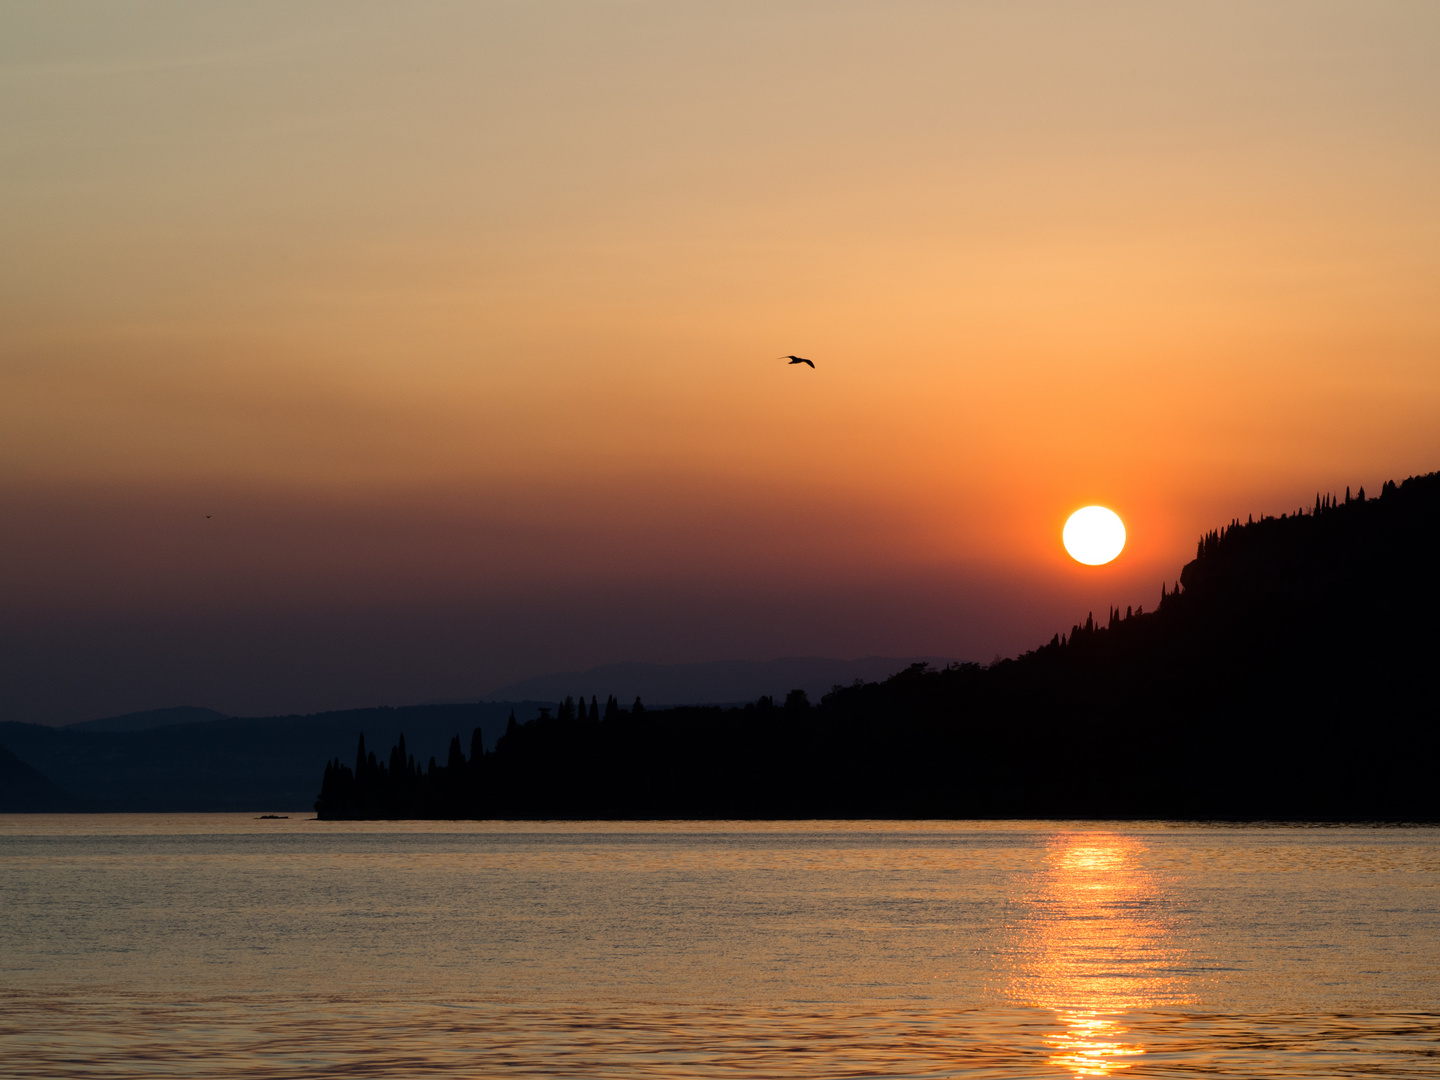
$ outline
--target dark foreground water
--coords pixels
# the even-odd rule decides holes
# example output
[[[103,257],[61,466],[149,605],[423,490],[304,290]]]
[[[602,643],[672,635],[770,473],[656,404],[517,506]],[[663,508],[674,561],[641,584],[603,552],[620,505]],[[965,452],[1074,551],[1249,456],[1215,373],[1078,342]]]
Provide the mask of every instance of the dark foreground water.
[[[1440,1077],[1440,830],[928,823],[365,824],[196,816],[0,817],[0,1072],[12,1077],[1019,1077],[1023,1076]]]

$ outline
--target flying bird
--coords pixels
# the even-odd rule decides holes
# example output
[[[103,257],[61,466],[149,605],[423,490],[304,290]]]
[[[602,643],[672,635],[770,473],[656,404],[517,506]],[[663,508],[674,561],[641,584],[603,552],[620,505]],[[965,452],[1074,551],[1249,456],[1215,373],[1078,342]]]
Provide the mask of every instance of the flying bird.
[[[809,365],[812,369],[816,368],[814,362],[809,359],[792,355],[780,357],[788,360],[790,365],[803,363]]]

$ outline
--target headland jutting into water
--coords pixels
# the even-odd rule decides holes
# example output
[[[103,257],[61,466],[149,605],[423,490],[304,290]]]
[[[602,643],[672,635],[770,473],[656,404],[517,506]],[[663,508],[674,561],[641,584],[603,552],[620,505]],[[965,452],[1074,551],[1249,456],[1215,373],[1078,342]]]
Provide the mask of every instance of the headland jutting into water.
[[[361,743],[353,768],[337,759],[327,765],[316,810],[321,818],[763,818],[1073,817],[1197,819],[1440,820],[1440,640],[1436,547],[1440,547],[1440,473],[1384,484],[1379,496],[1317,497],[1313,509],[1229,524],[1202,537],[1194,558],[1152,611],[1113,609],[1014,659],[930,670],[919,664],[882,682],[836,688],[812,705],[801,692],[732,709],[695,707],[658,710],[571,700],[525,724],[511,723],[491,753],[472,735],[468,757],[457,734],[446,762],[420,767],[401,742],[382,760]]]

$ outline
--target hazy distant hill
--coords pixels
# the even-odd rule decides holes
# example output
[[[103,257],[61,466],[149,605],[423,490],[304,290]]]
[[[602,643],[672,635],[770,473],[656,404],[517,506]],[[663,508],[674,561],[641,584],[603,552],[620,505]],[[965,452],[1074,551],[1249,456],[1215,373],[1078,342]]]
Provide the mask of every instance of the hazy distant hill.
[[[472,729],[483,729],[486,747],[493,749],[513,709],[522,723],[570,695],[624,694],[627,706],[638,695],[651,702],[748,700],[800,686],[817,695],[837,683],[887,676],[910,661],[875,658],[853,661],[795,658],[765,663],[740,662],[688,665],[618,664],[575,675],[558,675],[529,680],[507,689],[503,700],[327,712],[304,716],[243,718],[194,707],[165,708],[76,723],[60,728],[11,722],[0,723],[0,744],[64,791],[46,804],[58,808],[141,811],[218,810],[308,810],[314,802],[323,765],[335,756],[352,762],[358,735],[363,731],[371,747],[390,747],[403,733],[409,751],[423,769],[432,755],[443,762],[451,735],[460,734],[468,751]],[[24,787],[0,773],[0,805],[7,805],[5,791]]]
[[[570,708],[507,731],[494,752],[423,775],[375,745],[376,757],[357,775],[341,762],[326,769],[322,805],[328,816],[699,817],[1114,817],[1440,820],[1440,576],[1436,572],[1440,514],[1440,473],[1385,485],[1379,498],[1316,499],[1313,509],[1229,525],[1203,536],[1176,589],[1162,587],[1158,608],[1093,615],[1028,654],[985,667],[969,663],[931,672],[917,666],[880,682],[839,688],[814,707],[799,694],[781,705],[629,711],[610,701],[601,715]]]
[[[225,714],[206,708],[190,707],[171,707],[131,713],[119,716],[78,722],[64,725],[69,731],[124,732],[146,730],[180,724],[195,723],[230,718]]]
[[[840,660],[815,657],[793,657],[766,661],[726,661],[669,665],[630,662],[611,664],[583,671],[539,676],[508,685],[487,696],[487,700],[527,700],[557,702],[568,696],[589,698],[594,696],[603,702],[611,694],[628,706],[638,696],[650,707],[675,705],[750,703],[766,695],[782,697],[793,689],[803,689],[815,700],[836,685],[849,685],[857,679],[868,682],[879,681],[920,661],[943,667],[950,659],[931,657],[871,657],[855,660]]]
[[[391,745],[402,733],[423,767],[431,754],[443,759],[451,734],[464,731],[467,744],[472,728],[482,726],[491,742],[501,732],[513,706],[522,721],[537,714],[538,702],[435,705],[338,711],[302,716],[215,719],[118,730],[89,730],[87,723],[61,728],[11,722],[0,723],[0,746],[71,794],[68,804],[51,808],[137,811],[308,810],[314,802],[325,761],[336,756],[353,760],[358,735],[363,731],[373,745]],[[12,782],[9,773],[0,772],[0,806],[9,806]],[[117,719],[129,722],[152,713]],[[158,714],[174,714],[183,710],[158,710]]]
[[[54,812],[80,809],[80,801],[0,745],[0,812]]]

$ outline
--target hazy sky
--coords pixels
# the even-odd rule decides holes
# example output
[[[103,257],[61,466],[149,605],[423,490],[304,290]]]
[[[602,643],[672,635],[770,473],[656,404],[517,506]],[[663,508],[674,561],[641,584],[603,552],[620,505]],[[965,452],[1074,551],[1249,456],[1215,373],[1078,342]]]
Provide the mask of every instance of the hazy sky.
[[[0,6],[0,719],[62,720],[178,703],[251,713],[470,696],[526,675],[613,661],[926,653],[986,660],[1029,647],[1111,603],[1152,605],[1206,528],[1440,465],[1440,4],[1416,3],[869,3],[60,4]],[[1122,514],[1131,543],[1110,567],[1079,567],[1058,543],[1067,513],[1097,501]],[[815,358],[815,372],[774,359],[791,352]]]

